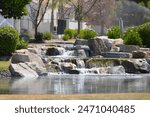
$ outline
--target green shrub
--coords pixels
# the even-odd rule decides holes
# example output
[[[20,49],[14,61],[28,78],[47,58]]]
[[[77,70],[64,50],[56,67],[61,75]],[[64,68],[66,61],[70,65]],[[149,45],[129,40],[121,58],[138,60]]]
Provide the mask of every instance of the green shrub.
[[[21,32],[21,34],[29,36],[31,38],[33,38],[33,35],[26,29],[22,29]]]
[[[136,28],[130,28],[124,33],[123,37],[124,43],[128,45],[137,45],[141,46],[142,44],[142,40],[139,34],[135,29]]]
[[[150,22],[148,23],[146,23],[137,27],[137,30],[140,35],[141,39],[142,37],[143,45],[145,45],[146,47],[150,47]]]
[[[28,42],[22,38],[19,38],[19,43],[17,45],[17,50],[22,49],[26,49],[28,46]]]
[[[119,26],[114,26],[109,29],[108,30],[106,36],[107,34],[108,38],[116,39],[120,37],[120,30]]]
[[[43,39],[46,40],[51,40],[52,38],[52,33],[46,32],[44,33],[43,34]]]
[[[65,41],[68,41],[70,38],[71,37],[67,34],[66,33],[63,37],[64,42]]]
[[[98,35],[94,30],[86,29],[85,30],[81,30],[79,35],[78,36],[79,39],[90,39],[96,37]]]
[[[75,30],[71,29],[65,29],[64,34],[64,35],[68,35],[69,36],[69,40],[70,39],[74,38],[75,34]]]
[[[15,52],[17,44],[19,39],[19,35],[16,29],[15,29],[11,27],[6,26],[4,27],[0,27],[0,55],[8,55],[14,52]]]

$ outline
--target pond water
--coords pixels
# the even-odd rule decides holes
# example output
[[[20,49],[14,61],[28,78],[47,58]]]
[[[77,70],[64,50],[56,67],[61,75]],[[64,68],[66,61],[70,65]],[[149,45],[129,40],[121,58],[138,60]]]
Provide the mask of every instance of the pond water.
[[[150,92],[150,76],[148,75],[50,75],[49,77],[34,79],[22,79],[10,81],[7,80],[8,83],[9,81],[9,93],[18,94],[72,94],[101,93],[120,93],[139,92]]]

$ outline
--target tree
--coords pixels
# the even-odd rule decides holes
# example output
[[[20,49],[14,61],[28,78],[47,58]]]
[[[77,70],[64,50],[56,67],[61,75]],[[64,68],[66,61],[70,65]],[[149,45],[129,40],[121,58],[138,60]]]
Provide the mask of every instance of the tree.
[[[91,25],[99,25],[100,27],[100,31],[101,35],[104,35],[104,29],[105,27],[109,27],[113,22],[113,18],[114,18],[116,11],[115,13],[116,5],[116,1],[114,0],[97,0],[97,2],[96,3],[88,14],[88,18],[87,16],[86,21]]]
[[[80,34],[81,23],[88,13],[93,7],[95,4],[97,0],[69,0],[69,4],[73,6],[75,10],[76,16],[76,18],[78,22],[78,34]]]
[[[34,26],[35,36],[38,34],[38,27],[40,24],[45,14],[49,4],[50,0],[38,0],[35,4],[35,1],[33,4],[33,2],[28,6],[30,7],[29,12],[30,12],[29,15]]]
[[[19,19],[23,16],[28,14],[27,13],[26,5],[30,3],[32,1],[30,0],[0,0],[0,14],[4,16],[6,18],[10,18]]]

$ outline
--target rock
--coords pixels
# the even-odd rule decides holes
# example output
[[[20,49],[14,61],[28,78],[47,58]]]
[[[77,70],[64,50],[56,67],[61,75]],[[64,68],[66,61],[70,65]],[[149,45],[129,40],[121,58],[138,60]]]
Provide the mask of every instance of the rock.
[[[17,50],[16,52],[12,57],[11,62],[14,63],[20,63],[31,62],[35,62],[39,64],[40,66],[45,67],[45,66],[40,56],[36,54],[32,53],[25,49],[21,49],[23,50]]]
[[[53,48],[48,48],[46,52],[46,55],[52,56],[61,55],[65,52],[65,49],[61,47],[51,47]]]
[[[133,51],[137,51],[141,48],[139,46],[133,45],[118,45],[120,48],[120,52],[127,52],[132,53]]]
[[[104,58],[132,58],[132,54],[123,52],[105,52],[101,54]]]
[[[114,52],[120,52],[120,47],[114,47],[109,51]]]
[[[69,70],[69,72],[67,73],[72,74],[80,74],[80,71],[78,70]]]
[[[114,39],[113,47],[115,47],[119,45],[123,45],[124,43],[123,39]]]
[[[76,67],[76,65],[72,63],[61,63],[61,67],[64,72],[68,73],[71,69],[75,69]]]
[[[11,74],[9,70],[3,71],[0,70],[0,79],[3,78],[10,78],[11,76]]]
[[[145,59],[133,59],[131,60],[123,60],[121,63],[121,65],[126,69],[124,70],[128,73],[149,73],[150,71],[150,66]]]
[[[108,67],[108,74],[125,74],[125,68],[122,66],[117,66],[113,67]]]
[[[148,52],[140,51],[134,51],[133,53],[132,51],[133,58],[148,58],[149,54]]]
[[[36,73],[40,76],[44,75],[44,77],[47,73],[47,71],[45,67],[43,67],[37,63],[35,62],[26,62],[25,64],[33,70],[37,72]]]
[[[150,51],[150,48],[140,48],[140,51]]]
[[[88,45],[88,41],[84,39],[78,39],[76,40],[74,45]]]
[[[101,39],[104,43],[108,50],[109,52],[113,46],[114,42],[114,39],[110,39],[106,36],[99,36],[101,37],[96,37],[97,39]]]
[[[74,45],[74,49],[78,50],[81,49],[86,50],[84,51],[89,51],[90,50],[89,46],[83,45],[76,45],[75,47]]]
[[[99,39],[95,38],[96,39],[89,39],[88,41],[88,45],[90,49],[91,56],[94,56],[99,55],[103,52],[105,52],[109,51],[105,44],[102,40],[103,39]]]
[[[28,51],[35,54],[39,54],[38,49],[34,48],[28,48]]]
[[[79,58],[84,58],[89,57],[89,53],[86,53],[86,51],[82,49],[78,50],[75,50],[74,52],[74,56],[81,57]]]
[[[38,74],[24,63],[21,63],[17,64],[11,64],[9,68],[10,72],[11,72],[12,76],[17,77],[31,78],[37,78],[38,76]]]
[[[13,63],[21,63],[30,62],[30,59],[28,54],[22,53],[17,53],[13,55],[11,61]]]

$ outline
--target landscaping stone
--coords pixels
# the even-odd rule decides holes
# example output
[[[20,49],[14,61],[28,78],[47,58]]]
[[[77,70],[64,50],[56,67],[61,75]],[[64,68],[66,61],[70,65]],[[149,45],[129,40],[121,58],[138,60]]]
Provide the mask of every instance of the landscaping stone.
[[[140,51],[134,51],[133,53],[132,51],[133,58],[148,58],[149,54],[148,52]]]
[[[61,65],[60,65],[63,71],[67,73],[72,69],[75,69],[76,67],[76,65],[72,63],[61,63]]]
[[[105,52],[101,54],[104,58],[131,58],[132,56],[132,54],[123,52]]]
[[[125,68],[122,66],[116,66],[112,67],[108,67],[108,74],[125,74]]]
[[[88,45],[88,41],[84,39],[78,39],[76,40],[74,45]]]
[[[127,52],[132,53],[133,51],[137,51],[141,48],[139,46],[133,45],[118,45],[119,48],[120,46],[120,52]]]
[[[94,38],[96,39],[89,39],[88,41],[88,45],[90,49],[91,56],[94,56],[99,55],[103,52],[105,52],[109,51],[109,50],[105,44],[102,40],[103,39]]]
[[[65,49],[61,47],[51,47],[53,48],[48,48],[46,52],[46,55],[51,56],[62,55],[65,51]]]
[[[89,57],[89,53],[82,49],[78,50],[74,50],[74,56],[81,57],[79,58],[84,58]]]
[[[37,78],[38,76],[38,74],[28,66],[24,63],[20,63],[18,64],[11,64],[9,68],[10,72],[11,72],[12,76],[17,77],[31,78]]]

